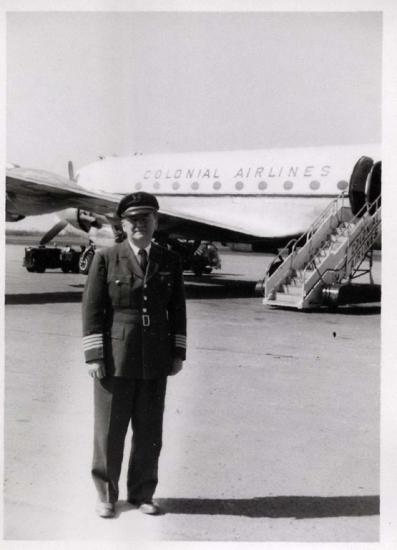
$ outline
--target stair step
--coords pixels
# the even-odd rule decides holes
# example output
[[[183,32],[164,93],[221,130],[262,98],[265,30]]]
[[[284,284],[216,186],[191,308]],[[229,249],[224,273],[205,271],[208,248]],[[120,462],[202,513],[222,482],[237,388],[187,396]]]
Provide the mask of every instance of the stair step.
[[[290,305],[297,304],[300,302],[300,297],[294,295],[282,293],[283,292],[276,292],[275,300],[274,301],[279,303],[292,304]]]
[[[305,269],[307,270],[302,269],[301,270],[297,270],[296,275],[297,284],[300,285],[306,280],[311,277],[311,275],[317,270],[313,269]]]
[[[283,290],[282,294],[289,295],[298,296],[302,296],[303,286],[301,283],[299,286],[291,285],[282,285],[283,289]]]

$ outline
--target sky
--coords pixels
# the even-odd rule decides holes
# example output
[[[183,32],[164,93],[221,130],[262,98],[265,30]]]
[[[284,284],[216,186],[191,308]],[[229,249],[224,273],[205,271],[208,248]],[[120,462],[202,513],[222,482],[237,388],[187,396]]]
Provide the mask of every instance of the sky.
[[[7,17],[7,160],[25,166],[46,169],[67,176],[67,161],[72,160],[76,169],[97,159],[99,155],[246,149],[381,142],[382,72],[382,16],[380,12],[330,13],[294,12],[187,13],[183,12],[8,12]],[[18,227],[40,223],[37,219],[18,223]]]

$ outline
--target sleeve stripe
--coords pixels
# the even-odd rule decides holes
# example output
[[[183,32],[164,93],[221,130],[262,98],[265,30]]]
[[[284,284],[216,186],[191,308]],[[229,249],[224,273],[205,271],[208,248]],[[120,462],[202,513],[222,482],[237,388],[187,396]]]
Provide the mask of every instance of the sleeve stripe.
[[[84,341],[83,342],[83,347],[95,345],[102,345],[102,339],[96,339],[98,340]]]
[[[84,351],[88,351],[94,349],[102,349],[102,345],[92,345],[90,346],[84,346]]]
[[[174,338],[174,342],[176,346],[182,348],[186,348],[186,336],[184,335],[175,335]]]
[[[90,335],[83,337],[83,347],[84,351],[90,350],[95,348],[99,348],[103,347],[103,339],[102,334],[92,334],[94,335]]]
[[[83,337],[83,341],[88,341],[94,339],[101,339],[102,341],[102,334],[100,333],[95,333],[97,334],[88,335]]]

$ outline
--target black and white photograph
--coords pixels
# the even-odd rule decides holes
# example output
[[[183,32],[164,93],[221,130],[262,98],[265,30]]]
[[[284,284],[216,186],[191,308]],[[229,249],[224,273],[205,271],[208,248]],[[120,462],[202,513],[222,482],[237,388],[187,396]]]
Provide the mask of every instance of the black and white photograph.
[[[62,3],[59,11],[45,2],[4,11],[5,79],[5,167],[3,446],[3,538],[7,541],[56,541],[250,543],[382,543],[382,492],[393,486],[384,479],[384,456],[393,456],[395,446],[381,445],[381,435],[388,434],[390,384],[382,391],[382,357],[388,366],[392,355],[384,347],[390,333],[384,321],[384,239],[382,192],[390,182],[382,169],[385,149],[386,31],[390,26],[381,7],[352,8],[353,2],[336,2],[335,9],[292,9],[292,3],[253,2],[249,9],[240,2],[220,2],[217,10],[206,2],[120,3]]]

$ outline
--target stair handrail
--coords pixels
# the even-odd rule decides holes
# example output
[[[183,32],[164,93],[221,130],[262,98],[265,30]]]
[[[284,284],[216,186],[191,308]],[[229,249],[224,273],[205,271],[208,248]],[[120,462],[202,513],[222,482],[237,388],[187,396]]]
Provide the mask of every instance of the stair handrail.
[[[380,224],[381,202],[381,195],[379,195],[371,204],[365,203],[356,215],[352,218],[352,222],[361,219],[365,213],[373,211],[370,215],[372,220],[376,222],[373,229],[371,229],[370,234],[375,233],[377,236],[377,229]],[[346,255],[343,264],[338,268],[334,269],[328,268],[321,274],[316,265],[315,267],[320,277],[312,284],[310,288],[305,291],[305,296],[308,296],[309,294],[327,272],[331,271],[338,272],[342,271],[344,263],[345,270],[344,271],[346,276],[348,260],[347,252],[352,243],[360,236],[361,232],[350,242],[350,236],[353,230],[352,227],[348,227],[346,231],[348,239],[346,249]],[[367,247],[364,253],[360,254],[362,259],[376,240],[376,236]],[[353,260],[358,257],[357,253],[350,259]],[[366,241],[364,240],[362,245],[359,250],[360,250]],[[310,259],[307,265],[309,265],[313,258]],[[306,265],[304,272],[306,271],[307,267]],[[353,263],[357,264],[358,261]]]
[[[344,205],[346,197],[345,191],[340,194],[331,201],[331,202],[312,223],[309,227],[307,231],[298,238],[293,245],[290,253],[276,271],[265,280],[265,289],[275,283],[280,277],[282,272],[290,273],[294,268],[294,261],[298,253],[299,249],[309,242],[311,238],[317,230],[331,214],[331,212],[337,215],[342,209]],[[310,258],[313,259],[313,253]]]
[[[363,227],[361,231],[350,241],[350,232],[348,236],[348,244],[346,254],[346,273],[350,274],[355,268],[357,264],[360,264],[367,253],[371,248],[376,240],[378,233],[378,229],[381,223],[381,210],[380,201],[381,197],[379,197],[369,205],[367,210],[369,215],[369,220],[373,222],[372,224],[369,223]],[[353,247],[357,242],[357,247],[349,257],[349,252]],[[373,207],[376,206],[376,207],[371,215],[371,207]],[[367,230],[365,235],[362,234]],[[361,238],[361,242],[357,241]]]
[[[345,192],[342,193],[332,200],[330,204],[326,208],[312,223],[309,227],[307,231],[298,238],[293,247],[293,252],[297,248],[301,246],[301,241],[307,242],[310,238],[330,215],[333,209],[335,213],[339,212],[344,203],[346,196]],[[340,206],[339,203],[343,203]]]

